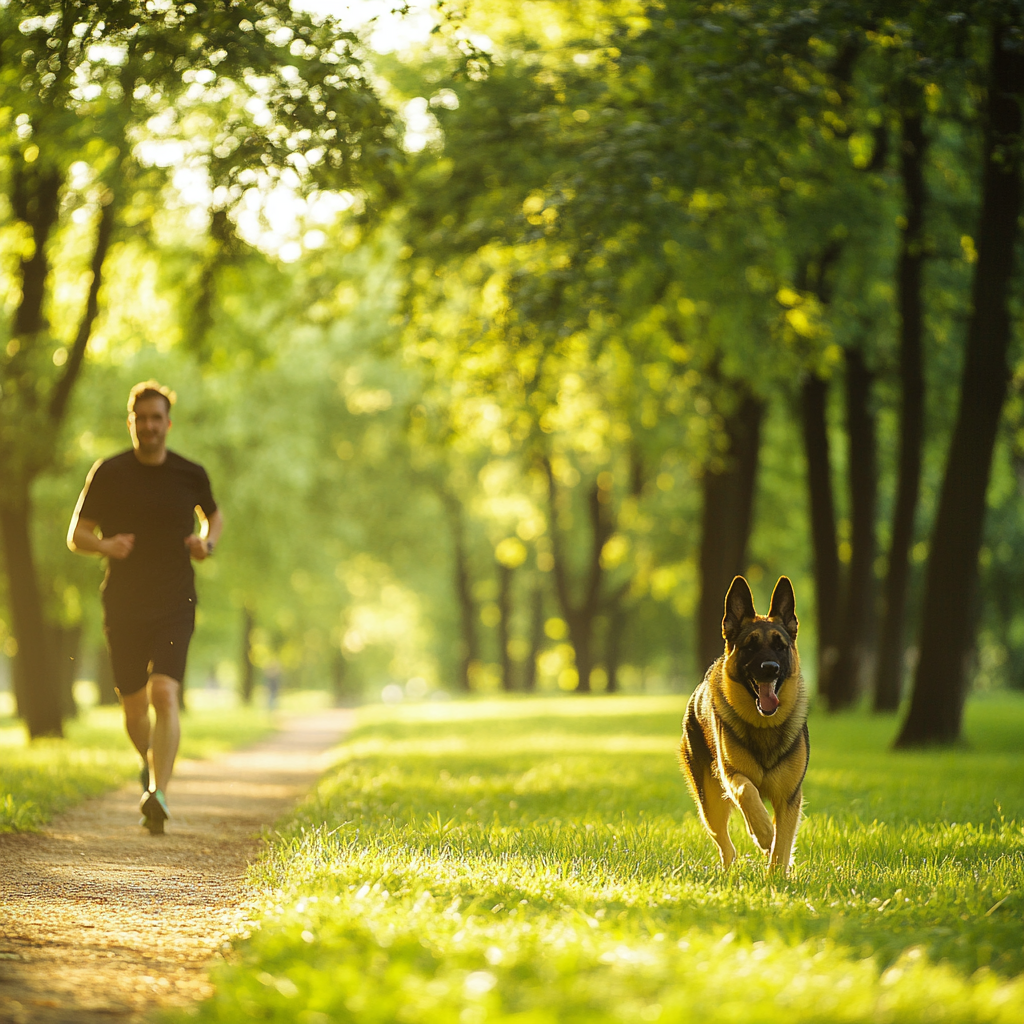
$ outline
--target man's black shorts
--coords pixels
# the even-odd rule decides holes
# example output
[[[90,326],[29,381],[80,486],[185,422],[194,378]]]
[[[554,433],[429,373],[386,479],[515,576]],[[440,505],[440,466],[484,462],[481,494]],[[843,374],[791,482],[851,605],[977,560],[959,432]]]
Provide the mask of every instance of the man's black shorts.
[[[116,688],[122,697],[135,693],[145,687],[151,674],[162,674],[181,682],[184,676],[189,643],[194,629],[194,606],[190,606],[163,617],[152,619],[132,620],[106,615],[105,630]]]

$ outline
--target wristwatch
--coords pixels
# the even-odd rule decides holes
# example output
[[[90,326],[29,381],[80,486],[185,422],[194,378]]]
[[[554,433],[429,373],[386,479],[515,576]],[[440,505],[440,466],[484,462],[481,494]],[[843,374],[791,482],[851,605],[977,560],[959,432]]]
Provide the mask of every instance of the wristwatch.
[[[212,555],[215,549],[215,545],[213,541],[207,540],[206,543],[206,552],[208,556]]]

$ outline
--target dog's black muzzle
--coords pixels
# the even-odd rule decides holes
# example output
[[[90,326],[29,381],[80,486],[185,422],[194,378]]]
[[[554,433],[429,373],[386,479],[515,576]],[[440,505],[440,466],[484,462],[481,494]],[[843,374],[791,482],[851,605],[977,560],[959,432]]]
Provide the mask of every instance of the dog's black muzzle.
[[[768,660],[761,663],[752,673],[757,683],[778,681],[781,671],[781,666],[779,662]]]

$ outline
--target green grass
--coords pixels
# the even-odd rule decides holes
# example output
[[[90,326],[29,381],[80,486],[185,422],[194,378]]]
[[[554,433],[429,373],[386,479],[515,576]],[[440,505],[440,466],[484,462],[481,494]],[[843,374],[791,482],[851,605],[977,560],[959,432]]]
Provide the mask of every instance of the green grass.
[[[805,789],[807,808],[792,879],[772,882],[736,816],[732,824],[741,859],[727,877],[699,825],[674,761],[683,697],[497,700],[365,709],[340,762],[249,873],[260,912],[216,977],[216,995],[191,1011],[203,1021],[360,1022],[557,1024],[610,1022],[1021,1021],[1024,1010],[1024,700],[1003,697],[975,703],[968,708],[968,750],[906,754],[887,750],[894,723],[861,715],[811,719],[812,761]]]
[[[28,742],[23,724],[12,717],[0,718],[0,832],[35,830],[58,813],[83,800],[137,779],[140,762],[125,733],[120,707],[86,707],[78,717],[65,723],[66,739]],[[212,700],[201,691],[189,696],[190,709],[183,714],[180,757],[205,758],[258,739],[273,729],[272,717],[265,710],[232,705],[227,708],[222,700]]]

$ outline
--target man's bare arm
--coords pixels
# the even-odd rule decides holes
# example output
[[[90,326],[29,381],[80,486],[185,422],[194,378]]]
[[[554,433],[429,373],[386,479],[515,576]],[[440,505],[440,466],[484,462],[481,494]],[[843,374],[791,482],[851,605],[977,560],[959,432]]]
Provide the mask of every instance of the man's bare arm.
[[[108,538],[98,536],[96,532],[98,525],[95,521],[77,516],[72,520],[67,539],[68,548],[76,553],[90,554],[94,553],[120,560],[126,559],[131,552],[134,544],[134,534],[118,534]]]

